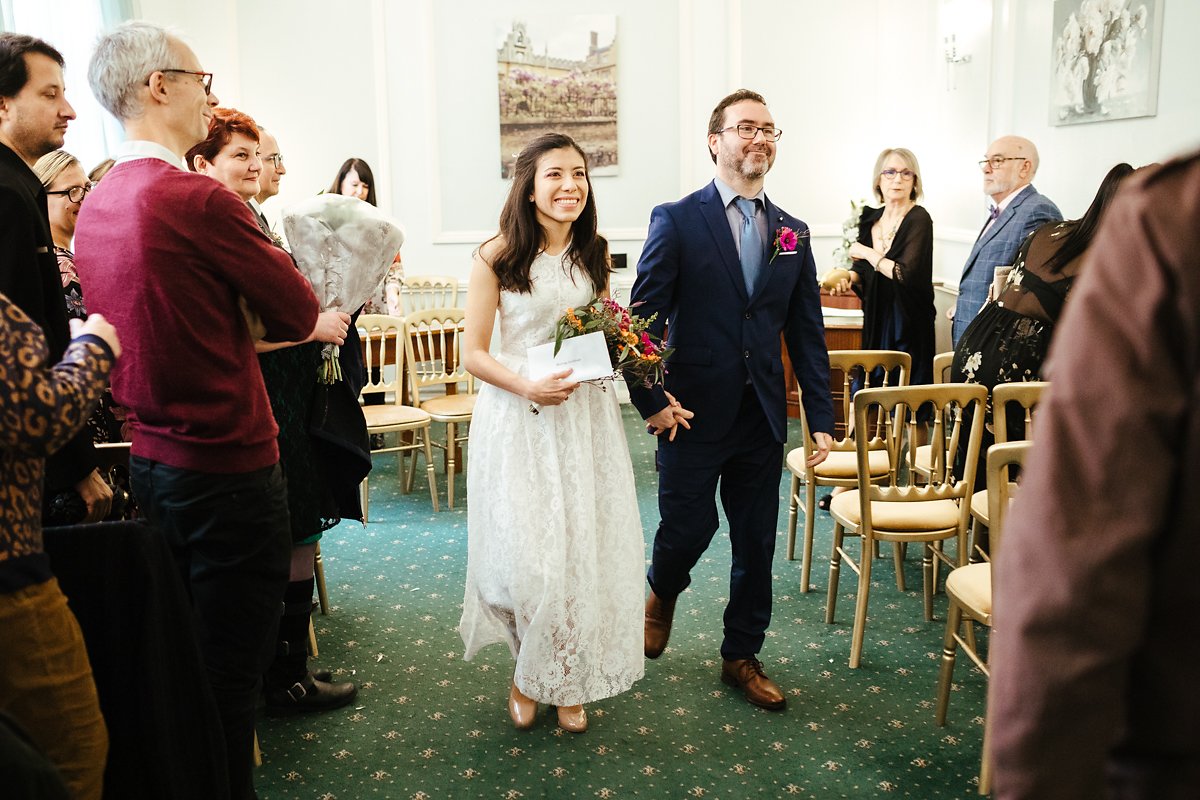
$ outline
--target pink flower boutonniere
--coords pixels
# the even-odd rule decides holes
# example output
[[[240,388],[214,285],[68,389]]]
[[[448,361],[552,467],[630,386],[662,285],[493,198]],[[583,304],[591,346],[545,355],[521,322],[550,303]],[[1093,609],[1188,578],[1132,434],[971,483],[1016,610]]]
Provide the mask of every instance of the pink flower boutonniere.
[[[773,263],[774,259],[781,254],[791,254],[796,252],[799,244],[799,236],[795,231],[788,227],[781,227],[776,232],[773,252],[768,262]]]

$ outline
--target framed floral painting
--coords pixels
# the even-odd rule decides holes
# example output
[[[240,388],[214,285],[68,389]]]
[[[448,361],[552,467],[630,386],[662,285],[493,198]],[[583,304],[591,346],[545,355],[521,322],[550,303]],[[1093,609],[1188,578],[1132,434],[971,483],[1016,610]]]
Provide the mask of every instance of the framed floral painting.
[[[1157,114],[1157,104],[1164,0],[1055,0],[1052,49],[1052,76],[1050,98],[1050,125],[1066,125],[1150,116]]]

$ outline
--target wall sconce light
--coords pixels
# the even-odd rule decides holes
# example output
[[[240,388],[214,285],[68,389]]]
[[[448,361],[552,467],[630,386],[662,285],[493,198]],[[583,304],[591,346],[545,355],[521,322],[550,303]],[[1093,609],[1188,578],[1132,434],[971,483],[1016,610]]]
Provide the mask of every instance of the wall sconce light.
[[[971,62],[971,55],[967,53],[960,53],[957,46],[955,33],[943,38],[944,46],[944,58],[947,65],[947,91],[956,89],[956,79],[955,72],[952,68],[957,65],[965,64]]]

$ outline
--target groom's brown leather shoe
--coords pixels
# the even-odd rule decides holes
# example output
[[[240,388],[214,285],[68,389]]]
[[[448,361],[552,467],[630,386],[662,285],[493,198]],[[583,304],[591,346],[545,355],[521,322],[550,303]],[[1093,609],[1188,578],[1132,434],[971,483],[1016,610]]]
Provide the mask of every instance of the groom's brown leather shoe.
[[[645,607],[644,630],[644,653],[647,658],[654,659],[659,657],[668,643],[677,597],[666,600],[660,598],[651,590]]]
[[[762,663],[754,657],[748,659],[724,660],[721,677],[723,682],[742,689],[747,699],[751,704],[770,710],[783,710],[786,705],[786,700],[778,685],[765,675]]]

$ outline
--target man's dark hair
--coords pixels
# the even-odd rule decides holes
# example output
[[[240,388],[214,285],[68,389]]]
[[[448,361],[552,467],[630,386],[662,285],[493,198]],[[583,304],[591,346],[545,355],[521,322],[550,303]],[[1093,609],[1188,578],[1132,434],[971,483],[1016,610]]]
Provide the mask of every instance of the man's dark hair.
[[[766,105],[766,101],[759,93],[746,89],[739,89],[721,100],[714,109],[710,117],[708,129],[708,134],[718,134],[722,130],[725,112],[729,106],[745,100],[749,100]],[[714,163],[716,163],[716,155],[710,151],[710,155]]]
[[[61,53],[43,40],[23,34],[5,32],[0,34],[0,96],[13,97],[23,89],[28,80],[28,73],[25,57],[26,53],[38,53],[53,59],[61,68],[65,63]]]

